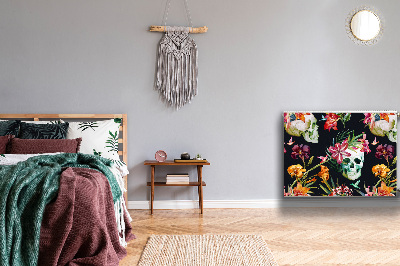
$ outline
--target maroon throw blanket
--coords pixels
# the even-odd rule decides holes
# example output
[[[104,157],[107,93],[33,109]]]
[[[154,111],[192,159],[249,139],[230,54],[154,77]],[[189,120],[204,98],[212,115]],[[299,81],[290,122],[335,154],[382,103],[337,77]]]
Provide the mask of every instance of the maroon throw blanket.
[[[62,172],[60,179],[60,186],[58,195],[55,201],[47,205],[45,211],[41,228],[40,238],[39,265],[44,265],[48,266],[55,265],[118,265],[120,260],[127,255],[125,248],[121,246],[119,242],[117,225],[115,216],[111,190],[107,178],[101,173],[95,170],[84,168],[68,168]],[[127,240],[133,239],[129,222],[125,218]]]

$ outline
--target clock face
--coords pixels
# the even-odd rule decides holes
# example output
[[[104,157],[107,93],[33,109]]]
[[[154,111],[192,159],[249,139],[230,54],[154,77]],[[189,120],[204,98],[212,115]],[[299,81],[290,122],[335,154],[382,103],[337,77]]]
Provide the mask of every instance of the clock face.
[[[158,150],[155,154],[155,159],[159,162],[163,162],[167,159],[167,155],[165,151],[161,150]]]

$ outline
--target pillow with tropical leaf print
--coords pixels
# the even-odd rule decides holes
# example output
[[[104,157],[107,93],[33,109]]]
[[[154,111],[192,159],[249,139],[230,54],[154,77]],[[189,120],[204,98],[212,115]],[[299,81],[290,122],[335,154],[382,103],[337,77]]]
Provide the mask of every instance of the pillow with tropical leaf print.
[[[0,136],[11,135],[17,136],[19,131],[20,125],[20,120],[1,120],[0,123]]]
[[[117,164],[121,164],[121,162],[118,153],[118,147],[119,129],[122,121],[123,120],[119,118],[114,119],[90,122],[70,122],[68,131],[67,138],[70,139],[82,138],[80,149],[80,153],[91,154],[97,155],[106,158],[113,160]]]
[[[29,123],[21,122],[20,129],[19,138],[24,139],[65,139],[67,134],[68,126],[69,128],[69,123],[67,122],[59,124],[45,124]]]

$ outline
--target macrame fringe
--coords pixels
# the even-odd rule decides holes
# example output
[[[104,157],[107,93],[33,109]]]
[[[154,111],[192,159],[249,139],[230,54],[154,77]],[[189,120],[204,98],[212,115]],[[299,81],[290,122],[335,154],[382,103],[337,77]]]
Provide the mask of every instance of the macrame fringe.
[[[111,169],[114,174],[122,192],[123,192],[122,195],[114,204],[115,217],[116,219],[120,244],[126,248],[127,244],[125,236],[125,229],[126,229],[125,225],[124,214],[126,213],[128,218],[128,222],[129,222],[133,221],[127,209],[125,201],[123,194],[127,191],[125,187],[124,186],[124,182],[123,178],[122,173],[117,170]]]
[[[120,245],[126,248],[127,244],[125,237],[125,230],[124,211],[125,211],[124,204],[124,200],[122,196],[121,199],[116,201],[114,204],[114,208],[116,219],[118,231]]]
[[[158,90],[165,101],[170,105],[178,109],[179,109],[187,103],[190,103],[194,96],[196,96],[198,92],[197,88],[198,76],[198,62],[197,64],[198,53],[197,46],[193,40],[189,36],[189,28],[185,27],[167,27],[166,32],[164,36],[161,40],[159,46],[157,58],[157,70],[155,86],[156,90]]]

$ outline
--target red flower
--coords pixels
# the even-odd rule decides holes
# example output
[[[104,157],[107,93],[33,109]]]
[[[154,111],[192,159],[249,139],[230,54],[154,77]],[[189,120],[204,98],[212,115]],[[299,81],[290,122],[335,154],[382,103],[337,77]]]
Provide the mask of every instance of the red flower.
[[[341,143],[336,143],[335,146],[332,146],[328,148],[329,152],[331,152],[331,157],[336,160],[338,164],[341,164],[343,160],[343,157],[346,156],[348,157],[352,155],[346,151],[348,147],[347,139],[340,144]]]
[[[291,113],[284,113],[284,124],[285,124],[287,129],[290,128],[291,121],[290,114]]]
[[[372,130],[374,127],[375,121],[375,117],[373,113],[364,113],[365,117],[364,122],[364,124],[370,124]]]
[[[385,158],[386,160],[391,159],[393,158],[394,148],[392,145],[387,145],[389,144],[382,145],[382,144],[377,147],[375,157],[379,159],[381,159],[381,157]]]
[[[284,113],[284,123],[286,123],[290,121],[290,114],[288,113]]]
[[[325,162],[328,158],[328,155],[324,157],[322,156],[317,157],[320,159],[321,159],[321,163]]]
[[[297,145],[293,146],[291,156],[293,159],[297,159],[297,155],[300,159],[304,160],[304,158],[308,159],[309,157],[310,151],[310,147],[307,145],[302,145],[304,144]]]
[[[325,116],[326,120],[324,127],[324,130],[329,130],[330,132],[330,129],[338,130],[337,127],[337,122],[340,118],[340,116],[334,113],[329,113]]]
[[[341,186],[334,188],[331,194],[328,195],[330,196],[352,196],[352,188],[351,190],[348,186],[342,185]]]
[[[371,152],[371,150],[369,148],[369,142],[366,138],[366,134],[363,134],[363,138],[362,139],[358,139],[358,141],[360,141],[362,146],[360,147],[360,151],[362,152],[366,152],[367,154]]]

